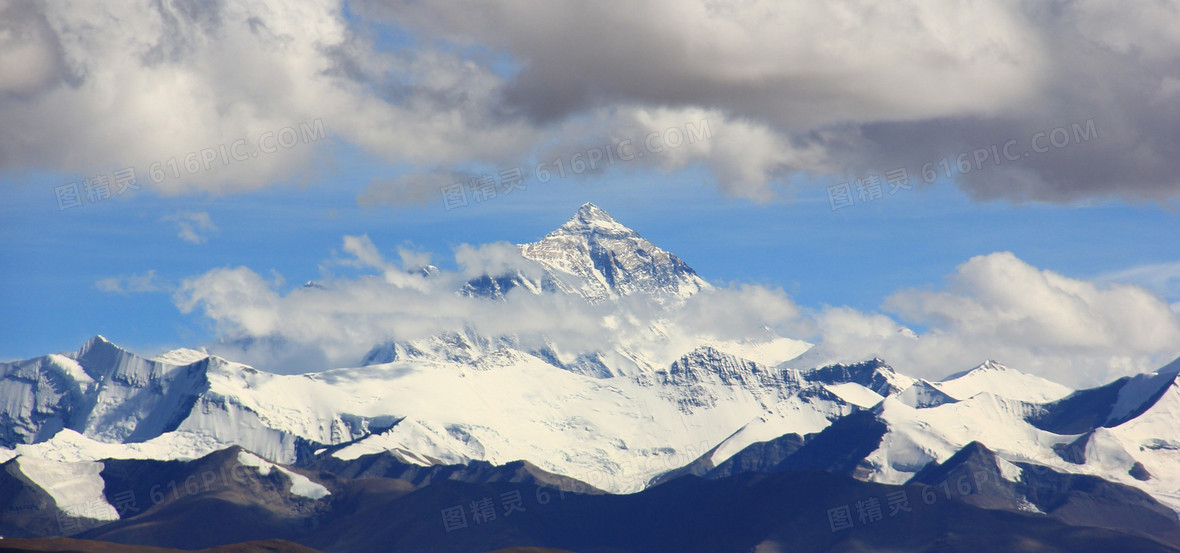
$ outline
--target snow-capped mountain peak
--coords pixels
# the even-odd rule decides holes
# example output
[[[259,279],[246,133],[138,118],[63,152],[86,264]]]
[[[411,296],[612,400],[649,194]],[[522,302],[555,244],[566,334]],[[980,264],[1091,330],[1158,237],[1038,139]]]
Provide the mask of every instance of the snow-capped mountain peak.
[[[962,400],[983,392],[988,392],[1001,397],[1033,403],[1043,403],[1059,399],[1073,392],[1070,388],[1037,376],[1031,375],[1008,367],[992,360],[988,360],[972,369],[951,375],[941,381],[933,383],[939,390],[956,399]]]
[[[95,336],[74,353],[50,355],[28,360],[0,364],[0,420],[7,423],[0,431],[0,446],[10,447],[17,444],[44,441],[62,429],[71,429],[97,440],[111,442],[142,441],[172,430],[191,406],[191,400],[206,387],[206,362],[180,364],[142,358],[118,346],[101,336]]]
[[[994,360],[989,359],[978,365],[968,370],[955,373],[947,376],[941,380],[944,382],[959,379],[965,377],[979,377],[985,373],[999,374],[1004,373],[1018,373],[1018,372]]]
[[[710,286],[691,267],[674,255],[654,245],[595,205],[588,203],[580,208],[571,219],[539,241],[519,246],[523,256],[540,264],[559,290],[582,295],[589,301],[598,302],[635,294],[647,294],[658,300],[687,297]]]
[[[602,236],[625,236],[638,237],[638,233],[617,221],[604,210],[591,203],[584,203],[571,219],[549,235],[566,234],[596,234]]]

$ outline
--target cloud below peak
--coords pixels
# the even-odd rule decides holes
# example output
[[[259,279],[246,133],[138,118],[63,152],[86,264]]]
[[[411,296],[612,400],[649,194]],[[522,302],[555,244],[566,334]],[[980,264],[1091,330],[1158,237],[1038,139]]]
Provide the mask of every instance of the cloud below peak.
[[[1164,299],[1141,287],[1124,284],[1103,284],[1072,278],[1032,266],[1007,251],[970,258],[949,276],[944,290],[902,290],[888,297],[881,308],[897,317],[898,324],[883,315],[867,315],[843,309],[829,309],[819,316],[825,336],[813,356],[845,361],[872,356],[882,356],[904,372],[935,379],[968,367],[963,365],[994,358],[1010,366],[1070,385],[1095,384],[1126,374],[1153,370],[1180,354],[1180,318]],[[929,330],[916,336],[900,331],[905,325],[923,326]]]
[[[471,277],[541,270],[510,244],[462,245],[453,252],[460,270],[424,273],[411,267],[424,258],[416,252],[400,267],[387,260],[367,237],[345,237],[345,255],[332,263],[362,269],[350,277],[328,275],[315,286],[283,291],[247,267],[215,269],[183,280],[173,297],[178,308],[213,323],[222,339],[212,348],[227,356],[265,368],[300,372],[356,364],[370,348],[392,339],[407,341],[465,329],[487,336],[511,336],[526,349],[550,344],[565,352],[611,351],[617,347],[646,352],[655,363],[668,363],[704,342],[761,340],[776,336],[810,341],[817,345],[791,365],[800,368],[881,357],[908,375],[937,379],[990,359],[1069,385],[1094,385],[1122,375],[1153,370],[1180,354],[1180,314],[1162,298],[1139,286],[1076,279],[1032,266],[1007,251],[973,257],[953,270],[942,289],[902,290],[887,297],[877,314],[839,306],[811,308],[798,305],[781,289],[740,283],[703,291],[678,304],[665,305],[632,298],[592,305],[574,295],[512,291],[500,302],[456,293]],[[294,346],[304,352],[289,360],[278,354]]]

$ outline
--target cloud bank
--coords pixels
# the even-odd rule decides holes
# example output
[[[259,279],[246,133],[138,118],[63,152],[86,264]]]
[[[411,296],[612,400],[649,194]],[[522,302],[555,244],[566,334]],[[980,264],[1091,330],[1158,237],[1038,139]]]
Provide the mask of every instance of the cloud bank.
[[[346,236],[343,256],[328,263],[362,270],[358,276],[334,276],[287,291],[246,267],[220,268],[183,280],[173,293],[177,307],[212,324],[222,340],[211,350],[264,368],[298,372],[357,364],[368,349],[391,339],[412,340],[467,328],[486,336],[513,336],[526,349],[549,344],[566,353],[605,351],[619,346],[644,352],[658,365],[666,364],[704,342],[782,336],[811,341],[817,345],[790,366],[801,368],[881,357],[906,374],[936,379],[991,359],[1070,385],[1093,385],[1122,375],[1153,370],[1180,354],[1180,316],[1163,298],[1139,286],[1076,279],[1031,266],[1006,251],[974,257],[957,267],[941,289],[901,290],[888,297],[874,314],[836,306],[811,309],[799,306],[781,289],[744,284],[706,290],[673,307],[634,297],[592,305],[575,296],[511,291],[502,302],[456,294],[468,279],[484,274],[539,274],[540,268],[505,243],[455,248],[458,271],[422,270],[423,256],[402,251],[400,263],[386,258],[366,236]]]
[[[419,203],[432,194],[434,182],[475,164],[510,166],[555,150],[568,155],[588,142],[604,144],[708,117],[714,136],[701,146],[625,165],[676,171],[698,162],[713,173],[717,187],[733,197],[773,199],[783,185],[804,177],[844,177],[905,167],[916,181],[924,164],[989,150],[988,158],[950,176],[975,198],[1064,202],[1093,198],[1169,201],[1177,196],[1180,155],[1180,4],[1172,0],[1129,5],[1108,0],[1047,3],[1029,0],[957,3],[773,0],[637,0],[626,7],[586,0],[547,5],[510,0],[461,5],[433,0],[316,0],[292,4],[269,0],[95,2],[0,0],[0,116],[7,129],[0,141],[0,172],[49,170],[87,174],[131,166],[158,191],[233,193],[315,174],[317,159],[331,159],[338,145],[359,148],[407,170],[408,178],[373,182],[359,200],[368,203]],[[1035,152],[1037,136],[1093,122],[1091,138]],[[301,138],[288,148],[275,147],[284,132],[319,120],[329,140]],[[1015,156],[1000,159],[999,148],[1013,140]]]
[[[843,308],[829,308],[817,315],[822,339],[809,359],[851,361],[871,356],[880,356],[905,372],[936,378],[968,367],[963,365],[990,359],[1067,384],[1094,384],[1125,375],[1153,370],[1180,355],[1180,317],[1162,297],[1140,286],[1075,279],[1031,266],[1007,251],[971,258],[950,275],[943,290],[902,290],[887,298],[882,306],[884,314],[866,314]],[[928,329],[920,334],[911,333],[902,323]]]

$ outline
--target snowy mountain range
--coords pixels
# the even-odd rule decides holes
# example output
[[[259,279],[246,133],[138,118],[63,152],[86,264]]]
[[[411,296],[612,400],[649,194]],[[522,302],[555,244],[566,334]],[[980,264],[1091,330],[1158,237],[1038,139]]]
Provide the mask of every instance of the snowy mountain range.
[[[1054,517],[1066,500],[1047,502],[1044,490],[1051,479],[1059,497],[1078,497],[1058,483],[1067,475],[1098,479],[1157,512],[1180,512],[1180,360],[1156,371],[1079,391],[990,361],[936,382],[906,376],[878,358],[854,364],[798,368],[811,344],[777,335],[741,341],[702,338],[669,360],[624,337],[593,352],[562,353],[557,346],[525,346],[514,336],[483,336],[468,328],[425,339],[376,345],[363,366],[296,375],[278,375],[187,348],[146,359],[98,336],[74,352],[0,364],[0,459],[9,478],[32,490],[53,511],[106,524],[128,516],[113,501],[109,467],[128,462],[191,462],[235,447],[237,462],[286,483],[281,489],[302,509],[331,495],[332,484],[299,467],[343,467],[380,458],[403,476],[444,467],[525,464],[536,479],[574,479],[609,493],[637,492],[691,473],[709,480],[749,472],[820,470],[888,486],[926,482],[937,467],[948,473],[969,458],[975,472],[985,468],[1005,483],[986,506]],[[596,304],[641,296],[666,306],[712,289],[687,265],[589,203],[568,222],[539,241],[519,247],[537,269],[475,278],[457,292],[501,302],[508,293],[565,294]],[[654,324],[652,334],[668,334]]]

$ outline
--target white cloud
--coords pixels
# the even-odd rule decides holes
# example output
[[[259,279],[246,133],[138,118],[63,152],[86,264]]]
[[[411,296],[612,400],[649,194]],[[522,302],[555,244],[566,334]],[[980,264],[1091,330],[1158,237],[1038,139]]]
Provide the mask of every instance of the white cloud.
[[[534,262],[523,257],[519,249],[516,245],[506,242],[498,242],[489,244],[474,246],[467,244],[462,244],[455,249],[455,259],[459,266],[464,277],[470,279],[486,274],[497,275],[520,273],[534,279],[539,278],[542,274],[542,269]]]
[[[1067,384],[1095,384],[1125,374],[1153,370],[1180,354],[1180,316],[1164,301],[1146,289],[1127,284],[1099,284],[1032,267],[1008,252],[975,257],[963,264],[949,277],[946,289],[940,291],[904,290],[889,297],[882,307],[907,324],[922,325],[930,329],[915,337],[887,315],[869,315],[842,308],[826,309],[817,315],[824,340],[815,354],[816,358],[849,361],[880,355],[904,372],[936,379],[990,359]]]
[[[219,323],[223,329],[239,330],[248,336],[263,337],[273,334],[283,321],[276,309],[281,297],[272,290],[270,284],[253,271],[244,267],[214,269],[200,276],[183,280],[175,296],[177,306],[186,314],[200,305],[205,316]]]
[[[836,140],[840,132],[824,132],[808,139],[796,140],[778,130],[769,122],[734,116],[718,109],[651,107],[629,105],[595,111],[594,124],[579,121],[563,128],[561,135],[579,137],[552,143],[541,159],[570,158],[573,153],[584,152],[610,144],[618,150],[625,143],[635,152],[633,159],[617,163],[616,167],[631,169],[654,168],[671,174],[699,164],[712,173],[719,188],[728,196],[759,201],[769,201],[779,194],[778,185],[788,183],[791,176],[799,172],[837,170],[825,149],[825,144]]]
[[[683,305],[668,315],[670,321],[679,331],[692,335],[709,336],[725,340],[740,340],[764,336],[771,330],[779,335],[794,336],[811,333],[813,329],[800,308],[783,290],[748,284],[738,284],[733,286],[705,290],[693,296]]]
[[[938,379],[990,359],[1070,385],[1094,385],[1122,375],[1153,370],[1180,354],[1180,312],[1145,288],[1126,284],[1100,284],[1033,267],[1004,251],[972,258],[951,273],[943,290],[902,290],[885,299],[882,313],[865,313],[846,307],[800,308],[783,290],[743,284],[705,290],[679,305],[663,306],[638,297],[592,305],[573,295],[509,293],[504,302],[468,297],[455,292],[473,276],[521,271],[536,278],[540,270],[511,244],[461,245],[454,252],[459,271],[420,272],[425,256],[402,249],[402,267],[388,261],[367,236],[345,237],[344,256],[331,262],[364,270],[358,277],[327,277],[315,287],[301,287],[285,293],[247,267],[221,268],[184,280],[173,298],[183,313],[197,312],[214,323],[223,339],[218,349],[225,355],[269,369],[302,371],[355,364],[373,346],[391,339],[412,340],[468,327],[485,336],[514,336],[528,349],[548,340],[564,352],[608,351],[620,345],[649,354],[655,363],[668,363],[706,339],[729,340],[758,339],[775,335],[810,340],[818,345],[794,365],[800,368],[881,356],[906,374]],[[919,335],[910,326],[926,329]]]
[[[6,44],[0,67],[40,67],[0,81],[0,112],[9,135],[23,138],[0,142],[0,169],[46,168],[90,174],[133,165],[142,185],[157,180],[157,190],[169,193],[200,191],[231,193],[314,175],[312,160],[331,149],[330,135],[396,162],[431,163],[465,161],[516,152],[530,139],[521,126],[497,120],[491,103],[498,78],[489,70],[442,51],[428,50],[402,54],[378,52],[347,25],[340,1],[318,0],[300,3],[178,0],[173,2],[138,1],[122,3],[6,1],[0,4],[0,42]],[[284,129],[296,130],[294,145],[283,147]],[[318,124],[325,132],[305,137],[304,126],[315,131]]]
[[[178,237],[187,242],[195,244],[200,244],[205,242],[209,233],[216,233],[218,229],[207,212],[179,212],[163,217],[162,221],[176,223],[178,231]]]
[[[132,293],[158,292],[168,290],[167,286],[156,281],[156,270],[150,270],[145,273],[104,278],[95,282],[95,287],[102,292],[125,295]]]
[[[1169,299],[1180,297],[1180,262],[1168,263],[1145,265],[1099,275],[1096,280],[1100,282],[1122,282],[1141,286]]]
[[[618,303],[591,304],[574,295],[509,293],[503,302],[457,294],[467,280],[485,273],[502,274],[518,270],[535,279],[541,275],[538,265],[521,257],[516,246],[505,243],[457,247],[454,254],[459,271],[436,271],[427,276],[415,269],[425,257],[407,251],[403,268],[390,263],[366,236],[347,236],[342,254],[328,264],[362,269],[361,275],[346,277],[327,275],[313,287],[300,287],[285,293],[248,267],[220,268],[183,280],[173,298],[183,313],[197,313],[213,323],[222,340],[210,348],[224,355],[268,369],[304,371],[356,364],[371,347],[391,339],[412,340],[468,327],[486,336],[514,336],[528,349],[548,340],[564,352],[592,352],[623,341],[642,347],[666,363],[696,346],[689,338],[703,336],[737,339],[749,332],[765,335],[767,330],[791,327],[800,311],[783,291],[751,286],[714,290],[694,297],[680,309],[669,312],[655,304],[636,298]]]

